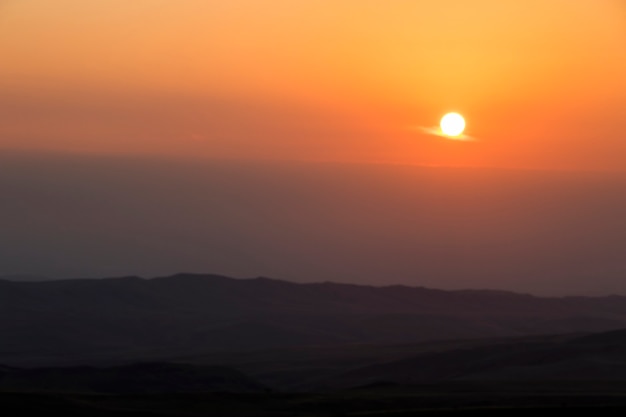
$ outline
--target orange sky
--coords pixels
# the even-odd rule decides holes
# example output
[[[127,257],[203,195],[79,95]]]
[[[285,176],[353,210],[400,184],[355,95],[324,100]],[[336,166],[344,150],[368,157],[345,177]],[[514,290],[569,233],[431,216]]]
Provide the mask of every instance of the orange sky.
[[[215,0],[2,0],[0,6],[0,148],[123,153],[150,153],[220,157],[378,161],[441,165],[449,164],[582,169],[622,169],[626,164],[626,4],[620,0],[474,0],[338,0]],[[465,114],[473,142],[449,141],[425,134],[418,128],[435,126],[443,113],[453,110]]]

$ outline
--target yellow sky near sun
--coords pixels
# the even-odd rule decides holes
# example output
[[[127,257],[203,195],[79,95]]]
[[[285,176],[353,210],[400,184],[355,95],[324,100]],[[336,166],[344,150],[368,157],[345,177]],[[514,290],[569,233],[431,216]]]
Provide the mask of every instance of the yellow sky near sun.
[[[320,159],[388,160],[423,163],[612,167],[626,164],[624,107],[626,100],[626,6],[621,0],[537,0],[515,1],[489,0],[388,0],[231,0],[227,1],[175,0],[11,0],[0,3],[0,92],[24,105],[16,121],[3,114],[0,106],[0,142],[2,146],[83,149],[92,151],[203,153],[207,155],[255,156],[303,159],[313,154]],[[456,109],[468,119],[468,133],[482,140],[460,150],[407,129],[412,125],[435,125],[443,113]],[[206,139],[206,143],[181,146],[179,135]],[[136,103],[125,113],[115,100]],[[38,116],[51,135],[36,131]],[[221,112],[228,115],[215,122],[210,115]],[[44,110],[60,100],[64,104],[49,111]],[[225,111],[215,102],[230,101]],[[147,125],[158,114],[156,127]],[[203,110],[202,98],[212,100]]]

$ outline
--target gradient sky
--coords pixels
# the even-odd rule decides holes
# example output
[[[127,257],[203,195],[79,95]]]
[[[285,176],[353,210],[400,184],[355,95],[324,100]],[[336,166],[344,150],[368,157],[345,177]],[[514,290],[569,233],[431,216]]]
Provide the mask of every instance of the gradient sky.
[[[626,6],[622,0],[475,0],[384,0],[239,0],[217,1],[195,0],[0,0],[0,148],[124,154],[155,154],[239,158],[396,162],[420,164],[583,169],[622,169],[626,164]],[[447,110],[465,114],[473,142],[457,142],[426,134],[418,128],[434,126]]]
[[[0,0],[0,251],[0,274],[31,274],[55,277],[95,277],[135,274],[152,277],[184,271],[220,273],[240,277],[263,275],[290,280],[422,285],[443,288],[500,288],[545,293],[625,293],[626,183],[626,3],[622,0],[59,0]],[[449,140],[429,133],[448,110],[465,114],[470,141]]]

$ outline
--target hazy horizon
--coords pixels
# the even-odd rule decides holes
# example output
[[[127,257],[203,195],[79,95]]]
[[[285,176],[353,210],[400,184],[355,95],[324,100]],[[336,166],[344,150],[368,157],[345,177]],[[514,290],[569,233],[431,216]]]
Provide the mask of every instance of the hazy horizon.
[[[626,293],[622,278],[626,265],[620,253],[626,240],[626,227],[620,219],[626,208],[626,174],[611,172],[576,172],[370,164],[215,160],[35,153],[0,153],[0,190],[6,199],[0,210],[4,233],[0,236],[0,275],[24,274],[61,278],[96,278],[133,275],[152,277],[184,272],[213,273],[242,278],[263,276],[297,282],[331,281],[375,285],[407,285],[446,289],[483,288],[556,295]]]

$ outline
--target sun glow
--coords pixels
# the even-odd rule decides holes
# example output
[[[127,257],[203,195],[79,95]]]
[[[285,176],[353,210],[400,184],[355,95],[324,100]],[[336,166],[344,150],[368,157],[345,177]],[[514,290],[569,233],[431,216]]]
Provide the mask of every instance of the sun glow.
[[[463,132],[465,128],[466,124],[464,118],[460,114],[456,113],[448,113],[441,119],[440,124],[441,131],[446,135],[451,137],[455,137],[460,136]]]

